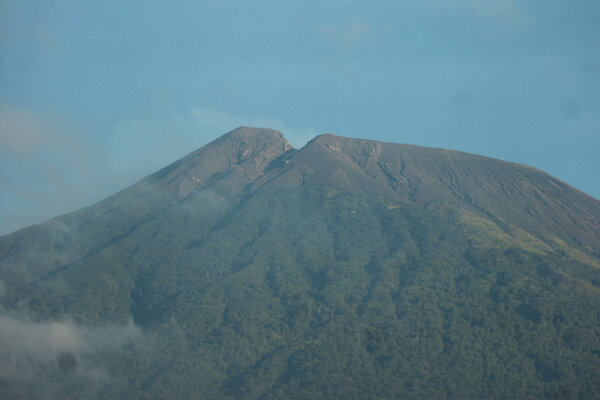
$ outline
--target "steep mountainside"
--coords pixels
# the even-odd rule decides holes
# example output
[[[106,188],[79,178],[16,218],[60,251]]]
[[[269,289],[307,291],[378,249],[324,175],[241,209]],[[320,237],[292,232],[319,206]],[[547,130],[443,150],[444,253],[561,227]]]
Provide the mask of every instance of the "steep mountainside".
[[[321,135],[297,151],[276,130],[239,128],[98,204],[0,238],[0,328],[0,385],[8,398],[56,397],[145,398],[594,398],[600,387],[600,202],[536,168],[453,151]]]

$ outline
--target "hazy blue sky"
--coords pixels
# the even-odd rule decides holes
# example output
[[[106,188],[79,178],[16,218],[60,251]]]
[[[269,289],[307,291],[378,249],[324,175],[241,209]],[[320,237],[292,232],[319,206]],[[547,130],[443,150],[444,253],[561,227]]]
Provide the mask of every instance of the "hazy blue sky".
[[[339,135],[456,149],[536,166],[600,199],[600,1],[451,0],[439,1],[137,1],[6,1],[0,0],[0,233],[4,233],[98,201],[239,125],[277,127],[297,148],[317,133],[331,132]]]

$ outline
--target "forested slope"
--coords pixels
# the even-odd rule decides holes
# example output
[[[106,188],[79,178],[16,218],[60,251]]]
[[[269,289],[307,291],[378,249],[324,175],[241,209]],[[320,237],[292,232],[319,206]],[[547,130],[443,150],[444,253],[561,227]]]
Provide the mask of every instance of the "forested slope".
[[[295,151],[278,131],[240,128],[96,205],[0,238],[0,278],[3,284],[0,347],[0,385],[4,398],[342,398],[594,398],[600,391],[600,202],[540,171],[524,166],[453,151],[381,143],[323,135]],[[31,344],[45,332],[45,346]]]

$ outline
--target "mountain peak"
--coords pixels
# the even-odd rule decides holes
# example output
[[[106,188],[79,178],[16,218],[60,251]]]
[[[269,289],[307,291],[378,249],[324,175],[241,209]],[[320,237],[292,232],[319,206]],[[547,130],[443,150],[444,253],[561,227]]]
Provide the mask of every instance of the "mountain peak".
[[[494,219],[498,224],[553,235],[567,241],[576,236],[581,244],[595,248],[599,244],[600,221],[599,217],[600,203],[541,171],[521,165],[461,152],[338,136],[330,133],[319,135],[296,152],[278,130],[242,126],[230,132],[147,178],[144,182],[181,197],[186,197],[195,191],[212,188],[223,195],[236,195],[246,191],[250,193],[265,185],[280,186],[328,185],[351,193],[376,194],[410,204],[421,206],[444,203],[460,206]]]
[[[154,183],[185,197],[194,189],[208,185],[214,180],[229,177],[227,186],[235,192],[239,191],[248,184],[261,175],[271,162],[286,152],[292,149],[292,145],[285,139],[280,131],[263,128],[257,128],[241,126],[220,137],[153,175],[148,178]]]
[[[256,127],[241,126],[237,128],[222,136],[216,140],[222,139],[224,140],[228,138],[244,138],[246,139],[259,137],[260,138],[277,138],[287,142],[280,131],[272,129]]]
[[[288,185],[329,185],[349,192],[370,195],[375,193],[407,203],[422,206],[443,202],[460,206],[494,219],[498,224],[555,236],[567,241],[574,237],[581,243],[594,249],[599,245],[600,219],[600,203],[596,200],[539,170],[526,166],[462,152],[344,137],[327,133],[316,137],[304,147],[290,157],[285,171],[271,181],[275,184]]]

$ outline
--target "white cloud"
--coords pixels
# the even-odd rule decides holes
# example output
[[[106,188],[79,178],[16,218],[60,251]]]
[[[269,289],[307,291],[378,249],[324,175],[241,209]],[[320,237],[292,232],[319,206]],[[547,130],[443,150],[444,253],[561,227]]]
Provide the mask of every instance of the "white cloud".
[[[71,321],[54,321],[36,322],[21,318],[8,315],[0,315],[0,377],[21,380],[31,380],[38,381],[45,378],[39,375],[45,366],[55,366],[61,369],[60,360],[65,354],[73,360],[70,367],[76,374],[89,377],[105,379],[109,378],[102,365],[90,364],[89,358],[100,352],[115,350],[131,344],[144,344],[146,340],[145,335],[131,320],[126,324],[101,327],[91,327],[78,325]]]

